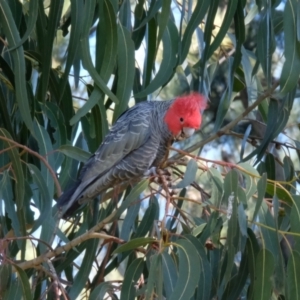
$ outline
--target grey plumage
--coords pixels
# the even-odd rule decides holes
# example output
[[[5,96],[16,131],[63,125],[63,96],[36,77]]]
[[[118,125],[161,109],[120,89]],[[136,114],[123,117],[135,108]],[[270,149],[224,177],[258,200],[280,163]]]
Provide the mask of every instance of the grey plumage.
[[[123,113],[112,127],[93,156],[91,156],[84,166],[76,183],[61,196],[58,200],[58,206],[62,208],[63,213],[74,210],[74,207],[79,206],[82,201],[86,199],[92,199],[110,187],[116,187],[118,184],[129,183],[142,177],[149,174],[148,170],[154,167],[159,167],[164,160],[166,159],[169,145],[177,138],[184,138],[192,135],[195,130],[200,127],[201,121],[201,110],[206,108],[206,98],[197,92],[168,101],[159,101],[143,102],[136,105]]]
[[[92,199],[105,190],[122,182],[142,177],[151,167],[158,167],[162,161],[168,150],[168,145],[172,142],[173,137],[163,120],[166,112],[174,100],[160,101],[143,102],[136,105],[123,113],[112,127],[95,153],[88,160],[81,171],[78,181],[58,199],[58,206],[63,208],[64,212],[68,210],[79,200]]]

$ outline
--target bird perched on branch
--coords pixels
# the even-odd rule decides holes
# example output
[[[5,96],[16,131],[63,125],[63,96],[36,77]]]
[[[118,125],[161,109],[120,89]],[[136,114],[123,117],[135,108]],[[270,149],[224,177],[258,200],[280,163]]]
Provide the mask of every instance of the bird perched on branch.
[[[82,202],[88,199],[93,199],[98,195],[110,187],[114,187],[122,183],[135,181],[145,176],[150,175],[154,168],[159,168],[167,158],[168,152],[168,147],[176,140],[180,140],[189,137],[200,127],[202,119],[202,111],[206,108],[207,100],[203,95],[196,93],[191,94],[166,101],[147,101],[139,103],[126,111],[122,114],[111,128],[96,152],[91,156],[82,169],[79,177],[72,187],[63,193],[58,200],[58,207],[62,209],[65,214],[77,208]]]

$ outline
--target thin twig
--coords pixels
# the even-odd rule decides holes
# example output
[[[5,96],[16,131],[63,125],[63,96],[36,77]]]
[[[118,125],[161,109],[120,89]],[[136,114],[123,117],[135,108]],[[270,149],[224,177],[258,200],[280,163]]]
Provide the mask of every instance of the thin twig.
[[[112,221],[117,213],[117,210],[116,210],[112,213],[102,221],[89,230],[89,231],[66,244],[46,253],[42,254],[39,256],[31,260],[18,264],[19,267],[25,270],[25,269],[32,268],[36,266],[38,266],[46,260],[59,255],[64,252],[66,252],[75,247],[79,244],[87,240],[92,238],[96,238],[107,239],[119,242],[120,240],[116,237],[105,234],[99,233],[95,233],[100,230],[104,227],[104,226]]]
[[[0,139],[12,144],[13,144],[18,147],[39,158],[45,165],[49,171],[54,181],[56,187],[58,198],[61,194],[61,189],[60,184],[56,176],[56,174],[45,158],[38,153],[23,145],[18,143],[13,140],[10,139],[3,136],[0,136]]]

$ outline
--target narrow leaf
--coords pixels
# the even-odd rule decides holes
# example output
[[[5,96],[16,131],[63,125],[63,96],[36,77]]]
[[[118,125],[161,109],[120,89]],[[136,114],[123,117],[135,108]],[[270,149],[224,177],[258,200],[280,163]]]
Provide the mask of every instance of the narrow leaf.
[[[161,64],[159,70],[154,78],[146,88],[142,91],[135,95],[135,97],[140,98],[144,97],[153,92],[160,87],[166,84],[170,79],[176,65],[177,61],[176,57],[178,46],[178,32],[176,26],[170,19],[167,26],[164,32],[162,41],[163,43],[163,56]]]
[[[80,162],[86,162],[89,158],[91,155],[90,153],[83,150],[75,146],[68,145],[64,145],[59,148],[56,150],[64,154],[69,157],[79,161]]]
[[[14,174],[14,178],[16,182],[15,187],[15,191],[16,203],[19,209],[23,208],[24,190],[24,176],[20,158],[19,155],[18,149],[12,143],[5,141],[4,140],[4,145],[11,149],[7,151],[9,156],[12,163],[13,170]],[[0,137],[2,136],[11,140],[12,140],[12,138],[8,132],[3,128],[0,128]]]
[[[11,55],[13,59],[13,64],[15,87],[16,98],[21,115],[25,123],[29,130],[33,133],[33,124],[32,119],[30,113],[30,109],[28,100],[26,84],[25,75],[26,71],[25,66],[25,60],[24,56],[23,47],[21,46],[11,51]],[[15,23],[10,9],[8,4],[6,0],[0,0],[0,18],[3,30],[6,36],[8,43],[10,47],[14,47],[21,44],[20,36]]]
[[[114,117],[114,122],[128,107],[128,103],[130,98],[133,85],[135,70],[135,50],[133,41],[132,41],[130,32],[126,28],[119,24],[118,29],[118,78],[118,82],[116,95],[120,102],[115,108]]]
[[[300,255],[298,251],[293,250],[290,255],[290,257],[288,261],[287,270],[287,282],[288,294],[288,298],[291,299],[299,300],[300,298],[300,285],[299,281],[300,275]]]
[[[85,1],[84,11],[82,17],[88,22],[84,22],[84,25],[82,31],[80,43],[83,64],[87,71],[89,72],[95,83],[104,93],[110,97],[110,99],[116,103],[120,102],[115,95],[109,89],[104,81],[96,70],[93,64],[90,52],[89,39],[89,33],[91,22],[93,18],[96,2],[95,0],[91,0],[86,2]]]
[[[131,240],[125,244],[119,247],[112,253],[113,255],[116,254],[124,252],[130,250],[153,243],[155,243],[158,241],[154,238],[150,238],[152,237],[145,238],[143,237],[141,238],[136,238]]]
[[[299,42],[297,39],[297,28],[296,19],[297,1],[286,1],[283,17],[284,19],[283,25],[284,29],[284,38],[285,46],[284,51],[285,61],[283,66],[281,75],[280,80],[281,94],[285,95],[287,93],[293,89],[296,85],[299,77],[300,71],[300,57]]]
[[[190,20],[185,30],[181,45],[181,49],[179,59],[179,64],[182,64],[184,60],[185,60],[191,45],[192,36],[196,28],[199,26],[203,19],[206,13],[211,2],[209,1],[197,1],[197,3]]]
[[[171,296],[170,295],[170,300],[179,300],[190,299],[194,293],[199,281],[200,275],[199,271],[200,267],[200,261],[198,253],[196,249],[193,244],[189,241],[181,239],[176,244],[178,249],[179,261],[179,270],[178,279],[174,290]]]
[[[275,262],[272,253],[265,249],[261,249],[258,254],[257,256],[255,274],[256,275],[254,285],[254,297],[253,299],[261,300],[266,299],[270,299],[272,292],[272,283],[271,279],[274,269]]]
[[[179,188],[181,189],[186,187],[192,183],[195,179],[198,168],[197,162],[193,159],[190,159],[187,165],[186,170],[184,174],[184,178],[175,186],[175,188]]]
[[[168,251],[164,251],[162,254],[162,263],[163,273],[164,289],[166,293],[166,297],[169,298],[173,292],[175,288],[177,282],[178,274],[174,261],[171,256],[166,252]]]
[[[132,262],[126,271],[124,276],[124,280],[122,285],[121,294],[120,300],[127,300],[134,299],[136,290],[135,286],[143,270],[144,266],[144,261],[142,258],[138,258]]]

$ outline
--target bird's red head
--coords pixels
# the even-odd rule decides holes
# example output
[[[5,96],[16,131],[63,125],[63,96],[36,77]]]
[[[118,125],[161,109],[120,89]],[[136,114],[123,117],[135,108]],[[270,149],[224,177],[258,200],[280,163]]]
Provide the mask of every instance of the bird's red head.
[[[200,127],[202,121],[202,117],[201,113],[207,106],[207,99],[202,95],[198,93],[191,93],[193,94],[183,96],[176,98],[168,110],[165,115],[164,120],[167,125],[169,129],[175,137],[179,137],[182,133],[185,134],[190,128],[191,132]],[[190,135],[186,134],[188,136]]]

